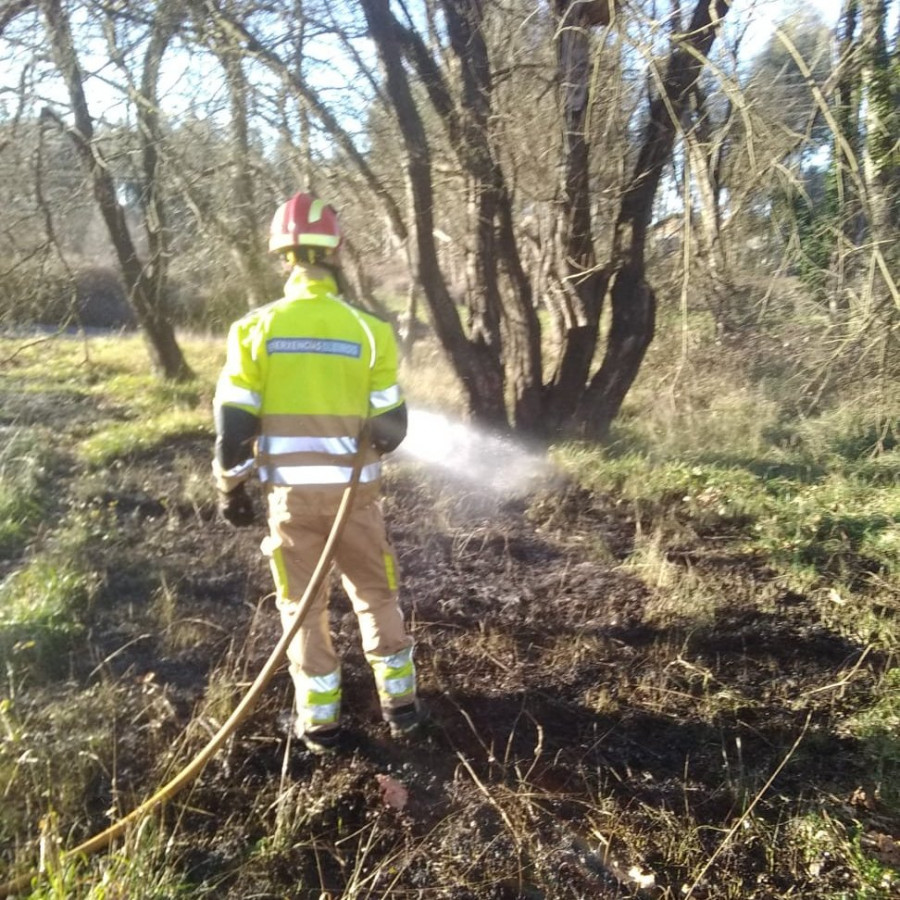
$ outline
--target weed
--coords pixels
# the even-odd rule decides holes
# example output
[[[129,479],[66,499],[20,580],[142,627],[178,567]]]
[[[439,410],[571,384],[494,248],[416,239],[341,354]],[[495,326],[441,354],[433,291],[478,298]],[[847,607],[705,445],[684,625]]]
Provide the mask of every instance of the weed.
[[[825,577],[856,585],[872,574],[885,574],[900,571],[900,494],[895,487],[868,483],[857,476],[836,473],[816,484],[798,486],[779,482],[767,486],[771,500],[770,509],[754,524],[759,548],[781,566],[800,575],[806,587]]]
[[[83,632],[81,616],[88,607],[97,587],[96,577],[90,572],[83,571],[74,560],[57,561],[39,556],[0,584],[0,655],[6,659],[11,672],[17,672],[19,677],[27,673],[38,679],[57,677],[69,671],[68,653]]]
[[[165,447],[176,439],[188,436],[211,436],[210,415],[204,411],[192,410],[176,410],[148,418],[141,417],[126,423],[115,423],[96,432],[82,442],[79,451],[80,458],[90,466],[97,467],[108,465],[113,461],[131,458],[138,454],[148,454]]]
[[[96,685],[92,689],[69,690],[63,698],[49,702],[39,709],[32,708],[23,696],[23,700],[7,698],[1,702],[5,736],[0,743],[0,782],[5,799],[0,830],[22,834],[51,808],[65,823],[82,814],[97,790],[97,779],[109,778],[114,752],[114,738],[111,723],[115,721],[119,693],[112,687]]]
[[[554,479],[531,511],[538,533],[511,508],[430,477],[426,464],[392,464],[387,508],[396,524],[423,686],[433,702],[440,737],[417,749],[387,746],[375,710],[357,706],[359,652],[346,658],[348,733],[359,737],[358,751],[322,765],[286,748],[274,725],[289,690],[255,715],[252,734],[237,734],[178,809],[178,826],[153,815],[108,855],[54,865],[53,848],[130,809],[190,756],[229,715],[278,628],[266,613],[249,624],[241,600],[268,590],[269,580],[247,564],[256,542],[210,526],[209,403],[223,347],[201,337],[183,342],[198,382],[176,387],[154,381],[138,337],[49,343],[16,358],[23,399],[14,407],[14,446],[0,461],[0,517],[15,555],[0,591],[0,648],[7,670],[0,706],[0,841],[5,861],[22,870],[37,853],[36,824],[43,818],[47,881],[31,900],[228,896],[516,896],[558,898],[637,895],[881,900],[895,893],[895,874],[873,847],[875,821],[894,822],[898,806],[898,520],[900,472],[887,410],[833,395],[818,413],[800,415],[791,388],[749,357],[725,363],[698,339],[683,366],[651,357],[610,448],[569,443],[552,451],[569,485]],[[411,401],[444,409],[448,377],[433,346],[422,343],[401,377]],[[388,775],[409,789],[410,804],[401,812],[381,802],[378,777]],[[877,810],[846,810],[861,771],[875,781]],[[355,643],[335,616],[336,643]]]
[[[891,668],[884,674],[875,695],[877,699],[870,708],[859,712],[845,723],[846,730],[862,742],[863,752],[870,765],[870,770],[884,801],[892,805],[900,802],[900,783],[897,778],[900,773],[900,668]]]
[[[7,436],[7,442],[0,455],[0,557],[11,557],[21,552],[40,524],[47,517],[51,499],[49,466],[52,458],[46,446],[35,445],[32,436],[25,429],[14,429]]]
[[[411,358],[404,360],[400,367],[399,378],[411,406],[424,409],[435,409],[450,415],[462,416],[465,412],[465,402],[461,384],[444,356],[432,342],[419,342],[415,347]]]
[[[858,829],[847,829],[821,810],[813,810],[787,823],[784,830],[793,849],[799,873],[814,882],[826,875],[842,863],[848,868],[848,874],[859,886],[847,889],[839,895],[844,900],[882,900],[895,896],[894,891],[900,884],[896,870],[879,862],[872,854],[863,849],[863,840]]]
[[[47,859],[50,853],[42,852],[44,878],[28,896],[28,900],[155,900],[162,897],[171,898],[199,896],[190,885],[186,884],[168,860],[169,846],[167,838],[153,818],[147,818],[128,835],[121,848],[104,857],[91,860],[80,858]],[[55,829],[55,813],[44,817],[43,848],[61,844],[60,837]]]

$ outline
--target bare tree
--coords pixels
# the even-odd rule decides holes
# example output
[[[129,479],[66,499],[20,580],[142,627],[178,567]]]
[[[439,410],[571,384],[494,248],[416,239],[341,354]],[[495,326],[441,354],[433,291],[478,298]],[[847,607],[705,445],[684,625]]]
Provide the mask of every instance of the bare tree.
[[[418,275],[429,303],[436,332],[466,390],[471,411],[477,420],[496,428],[503,428],[507,425],[502,373],[498,364],[498,349],[483,340],[472,342],[466,336],[441,270],[435,245],[434,202],[430,151],[426,131],[406,75],[396,21],[386,0],[363,0],[362,4],[372,37],[377,45],[386,81],[386,89],[398,120],[405,148],[407,170],[414,213],[416,246],[418,257]]]
[[[858,0],[845,0],[837,36],[837,74],[835,90],[835,112],[836,132],[833,136],[833,165],[837,197],[841,210],[837,244],[834,255],[835,266],[838,270],[838,281],[835,292],[838,297],[842,296],[844,284],[844,264],[847,248],[856,244],[862,236],[862,221],[858,183],[852,176],[852,170],[860,156],[861,137],[859,130],[859,60],[854,51],[854,38],[858,23],[859,13]]]
[[[250,92],[244,54],[232,31],[217,27],[214,19],[207,27],[203,27],[205,17],[200,17],[200,29],[206,36],[224,71],[230,106],[232,149],[232,187],[233,201],[229,216],[216,215],[215,221],[229,246],[246,285],[248,308],[258,307],[268,300],[263,264],[265,251],[261,243],[256,200],[256,182],[250,135]]]
[[[363,8],[381,59],[387,90],[402,133],[414,205],[420,274],[438,335],[468,390],[473,415],[496,428],[505,424],[505,375],[512,365],[516,387],[516,427],[525,432],[556,429],[604,438],[634,378],[653,333],[655,298],[644,278],[644,244],[656,190],[675,141],[678,119],[684,110],[728,4],[699,3],[689,29],[670,58],[657,99],[651,105],[645,139],[619,211],[610,264],[598,267],[592,230],[589,119],[593,76],[591,30],[610,21],[612,6],[604,0],[588,3],[558,2],[559,62],[566,131],[563,241],[566,270],[564,288],[570,300],[559,365],[552,384],[542,384],[540,335],[512,226],[512,206],[490,137],[492,83],[481,4],[458,2],[440,4],[459,74],[456,96],[420,37],[396,19],[387,0],[364,0]],[[432,155],[424,122],[400,58],[404,53],[419,74],[471,186],[473,262],[479,293],[471,299],[470,335],[463,329],[451,301],[434,242],[434,200]],[[584,390],[596,344],[604,294],[611,285],[613,324],[603,365]],[[502,260],[513,288],[511,300],[503,297],[496,266]],[[505,334],[499,325],[502,319],[517,321],[517,329]]]
[[[591,210],[591,137],[588,122],[592,107],[591,94],[595,73],[595,58],[592,52],[592,29],[598,25],[608,25],[613,10],[607,0],[589,3],[558,0],[555,7],[558,33],[558,75],[564,119],[564,179],[562,189],[562,244],[565,269],[561,283],[561,295],[565,298],[563,339],[559,362],[552,384],[548,387],[546,409],[549,420],[555,430],[571,430],[579,424],[572,420],[588,377],[596,346],[600,318],[609,275],[597,262]]]
[[[886,0],[861,0],[861,19],[858,46],[862,87],[865,98],[865,141],[863,153],[863,173],[867,199],[866,207],[872,239],[879,248],[886,249],[896,238],[894,206],[897,198],[898,178],[900,167],[896,160],[900,138],[900,116],[896,108],[896,87],[893,83],[893,65],[888,52],[886,36],[887,8]]]
[[[157,158],[154,137],[157,105],[156,88],[161,58],[177,27],[172,8],[164,1],[158,6],[152,35],[145,55],[140,110],[144,145],[143,160],[146,204],[151,257],[147,262],[141,260],[117,194],[117,189],[110,167],[95,138],[94,120],[89,109],[70,20],[61,0],[41,0],[41,7],[55,61],[67,88],[75,124],[67,130],[77,154],[90,175],[95,199],[114,247],[130,302],[147,342],[154,368],[165,378],[184,380],[192,375],[177,343],[166,305],[166,264],[164,215],[158,201]],[[58,121],[48,109],[45,117]]]
[[[459,63],[459,99],[456,103],[446,78],[419,33],[395,20],[392,25],[394,35],[414,66],[443,125],[456,162],[462,171],[466,196],[466,228],[473,240],[467,254],[467,304],[469,312],[468,340],[483,369],[482,380],[495,408],[501,406],[507,375],[512,383],[514,421],[521,432],[537,432],[541,415],[541,356],[540,329],[534,303],[532,285],[523,265],[514,226],[514,205],[493,140],[493,75],[484,30],[484,7],[473,0],[444,0],[441,4],[447,26],[450,48]],[[417,130],[408,120],[415,110],[409,109],[407,117],[399,119],[407,143],[417,140]],[[396,110],[402,83],[395,72],[393,100]],[[496,427],[507,422],[498,410],[490,423]],[[434,245],[433,237],[423,234],[418,239]],[[508,286],[508,301],[504,295],[504,275]],[[443,302],[440,293],[430,302]],[[508,364],[502,365],[505,350]],[[436,250],[427,251],[437,259]]]
[[[678,127],[722,21],[730,6],[729,0],[698,0],[687,30],[668,58],[659,94],[651,103],[643,140],[630,181],[623,194],[615,226],[611,258],[607,267],[612,320],[603,361],[579,401],[575,416],[577,426],[586,436],[605,439],[636,376],[654,334],[656,311],[656,295],[646,280],[645,257],[647,235],[653,204],[664,168],[671,155]]]
[[[433,0],[413,9],[389,0],[370,0],[340,8],[310,0],[281,0],[265,5],[197,0],[184,6],[161,0],[147,11],[108,7],[112,56],[119,54],[140,143],[140,180],[148,251],[143,261],[116,196],[116,182],[96,136],[78,58],[77,40],[63,0],[39,0],[75,115],[70,136],[89,175],[138,318],[168,373],[182,366],[166,317],[166,271],[177,243],[169,216],[175,207],[182,230],[186,208],[229,249],[250,285],[252,306],[266,298],[262,211],[287,188],[298,184],[353,201],[348,215],[391,235],[391,247],[407,251],[428,306],[432,325],[464,388],[472,416],[490,427],[539,436],[562,433],[604,438],[636,376],[655,329],[656,297],[649,284],[645,251],[655,198],[680,136],[702,197],[706,257],[724,269],[719,205],[725,129],[714,135],[700,74],[729,3],[698,1],[690,21],[638,76],[624,74],[641,56],[627,47],[627,29],[616,27],[614,0],[560,0],[536,11],[520,0],[502,8],[476,0]],[[230,114],[217,161],[185,168],[190,116],[164,121],[156,92],[164,54],[175,39],[217,58]],[[321,48],[341,56],[345,90],[324,89],[314,58]],[[594,371],[603,309],[612,315],[600,366]],[[356,253],[359,293],[371,293],[360,244]],[[377,50],[383,76],[372,71],[363,42],[368,35]],[[122,41],[125,37],[145,49],[140,69]],[[516,107],[517,85],[524,83],[533,109]],[[641,79],[654,85],[649,98],[639,100]],[[512,31],[522,44],[516,57],[509,49]],[[549,335],[539,312],[549,310]],[[378,128],[391,138],[380,148]],[[399,143],[405,166],[395,165]],[[267,135],[255,150],[253,134]],[[217,201],[215,185],[228,185]],[[526,135],[528,150],[514,143]]]

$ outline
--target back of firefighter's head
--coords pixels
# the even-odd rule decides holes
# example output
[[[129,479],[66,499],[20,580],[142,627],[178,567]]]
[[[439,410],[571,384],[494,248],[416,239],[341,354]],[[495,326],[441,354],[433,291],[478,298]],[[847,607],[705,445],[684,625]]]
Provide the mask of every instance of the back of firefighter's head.
[[[272,221],[270,232],[269,252],[280,254],[291,266],[302,265],[325,265],[333,268],[338,266],[338,252],[342,239],[337,214],[331,205],[308,193],[299,192],[278,207]]]

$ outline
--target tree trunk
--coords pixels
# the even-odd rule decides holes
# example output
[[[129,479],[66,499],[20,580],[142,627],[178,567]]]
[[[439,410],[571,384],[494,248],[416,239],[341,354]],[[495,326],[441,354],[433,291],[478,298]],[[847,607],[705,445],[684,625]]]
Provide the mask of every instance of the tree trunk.
[[[169,323],[168,309],[169,261],[171,257],[171,235],[161,189],[159,148],[164,143],[159,114],[158,84],[162,59],[169,44],[177,32],[186,14],[180,3],[170,0],[159,0],[151,37],[144,57],[140,95],[136,103],[136,113],[141,146],[143,183],[142,196],[143,219],[148,238],[148,259],[143,271],[143,289],[148,295],[149,305],[154,312],[149,329],[151,343],[159,342],[164,349],[165,363],[157,366],[167,378],[187,378],[191,375],[176,344],[173,329],[159,326],[160,321]],[[168,365],[173,369],[169,375]]]
[[[386,87],[402,134],[407,161],[407,170],[414,214],[419,276],[431,313],[437,336],[462,380],[472,415],[477,422],[493,429],[508,429],[500,348],[483,342],[472,344],[467,339],[440,268],[434,238],[433,197],[430,152],[424,126],[415,104],[402,62],[396,23],[390,10],[388,0],[362,0],[362,6],[386,76]]]
[[[565,170],[562,206],[562,255],[566,269],[561,286],[563,301],[559,308],[564,320],[563,343],[555,373],[545,392],[544,403],[544,419],[549,431],[555,431],[569,421],[574,412],[587,380],[596,345],[607,275],[598,267],[594,251],[591,216],[590,147],[587,128],[593,67],[590,28],[593,24],[592,7],[609,9],[608,5],[556,0],[556,10],[558,22],[558,70],[562,94],[565,125]]]
[[[602,440],[608,439],[610,426],[635,378],[654,334],[656,296],[645,280],[645,245],[654,200],[664,167],[671,156],[678,126],[722,20],[730,7],[730,0],[698,0],[687,33],[669,58],[660,94],[651,104],[646,132],[631,181],[622,198],[614,232],[610,269],[612,273],[610,295],[612,321],[603,362],[582,396],[572,420],[573,430],[586,437]]]
[[[94,139],[93,120],[88,109],[70,25],[59,0],[43,0],[42,6],[56,63],[66,83],[76,125],[68,131],[77,152],[90,174],[95,197],[118,260],[129,299],[148,346],[154,370],[165,378],[185,381],[193,376],[178,346],[172,325],[165,309],[165,268],[162,263],[164,226],[162,222],[150,222],[151,252],[157,255],[147,266],[139,258],[121,206],[117,199],[115,183],[108,165]],[[152,146],[152,120],[147,121],[147,111],[155,112],[155,96],[150,96],[144,114],[144,125],[147,129],[143,163],[146,179],[155,181],[156,169],[155,150]],[[158,61],[151,57],[145,63],[145,90],[149,82],[155,93],[155,79],[151,73],[154,64],[158,73]],[[158,202],[153,183],[152,192],[145,199],[153,209]],[[155,49],[161,55],[165,45],[164,41],[155,43]]]
[[[861,0],[861,32],[859,45],[862,74],[862,86],[866,100],[865,127],[865,143],[863,155],[863,173],[866,192],[866,210],[872,240],[885,253],[895,238],[892,211],[898,166],[894,163],[895,147],[898,137],[897,116],[892,89],[891,62],[886,43],[886,23],[887,9],[885,0]]]
[[[862,88],[865,101],[865,141],[863,155],[863,177],[866,201],[865,209],[877,275],[872,281],[872,309],[884,336],[885,359],[889,358],[888,348],[896,337],[893,333],[894,324],[900,316],[900,304],[896,302],[897,226],[896,205],[900,191],[900,166],[897,147],[900,140],[900,117],[896,105],[893,65],[887,47],[886,34],[887,0],[861,0],[861,31],[859,44]]]
[[[492,143],[492,78],[489,56],[483,32],[483,6],[474,0],[442,0],[451,48],[458,62],[461,79],[462,111],[457,111],[449,85],[420,35],[395,23],[395,37],[418,74],[441,121],[458,160],[468,178],[469,218],[475,241],[471,259],[470,304],[473,313],[472,332],[476,342],[483,342],[492,354],[505,361],[503,372],[512,387],[514,420],[519,431],[535,431],[541,422],[541,351],[540,326],[534,306],[531,282],[524,270],[514,230],[513,201]],[[507,280],[509,292],[504,292],[503,274]]]
[[[473,180],[473,203],[476,219],[476,266],[484,292],[487,320],[498,355],[502,359],[504,305],[500,275],[505,270],[511,290],[511,302],[505,320],[505,340],[510,346],[506,366],[513,384],[515,424],[520,431],[535,431],[540,420],[541,366],[540,326],[534,306],[530,281],[524,272],[513,227],[512,199],[492,144],[492,79],[489,56],[483,33],[483,5],[477,0],[445,0],[444,5],[451,46],[459,61],[463,85],[462,95],[465,118],[458,153]]]
[[[263,262],[265,255],[261,244],[254,200],[255,192],[253,170],[250,160],[251,150],[248,121],[247,82],[239,47],[225,46],[220,51],[220,57],[227,79],[231,110],[231,119],[234,144],[234,177],[233,182],[236,224],[231,241],[233,255],[244,278],[247,290],[247,302],[250,309],[256,308],[268,302],[266,273]]]
[[[835,85],[835,117],[838,133],[833,135],[832,166],[836,210],[839,220],[829,266],[834,284],[829,292],[829,312],[835,320],[843,319],[849,306],[846,295],[847,265],[853,250],[861,241],[864,233],[864,217],[862,213],[859,181],[853,172],[860,158],[860,70],[854,42],[859,15],[859,0],[845,0],[839,22],[838,43],[838,79]]]
[[[695,115],[686,114],[684,134],[686,169],[696,192],[698,215],[698,254],[706,273],[706,280],[710,287],[712,303],[719,324],[727,324],[732,315],[730,297],[732,293],[724,244],[722,238],[722,222],[719,177],[723,138],[714,137],[704,93],[697,84],[693,93],[695,104]],[[729,100],[726,110],[725,123],[731,117],[732,105]],[[694,192],[686,189],[686,197],[694,197]]]
[[[578,435],[601,441],[608,440],[610,426],[619,413],[622,404],[636,377],[655,330],[656,296],[645,280],[643,260],[640,265],[623,267],[614,275],[610,292],[610,301],[613,313],[603,362],[584,393],[574,416]]]

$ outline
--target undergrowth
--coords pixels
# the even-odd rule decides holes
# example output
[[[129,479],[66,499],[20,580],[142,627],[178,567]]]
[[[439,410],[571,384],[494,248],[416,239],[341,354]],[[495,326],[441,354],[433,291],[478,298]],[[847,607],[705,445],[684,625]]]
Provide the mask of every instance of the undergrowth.
[[[291,693],[283,671],[259,710],[184,797],[145,820],[107,853],[81,858],[65,851],[131,809],[181,767],[229,715],[269,650],[276,630],[267,571],[256,550],[260,535],[232,532],[216,521],[209,472],[212,385],[223,351],[200,338],[182,341],[199,380],[177,388],[153,382],[137,337],[59,340],[22,350],[4,339],[4,427],[8,439],[0,456],[0,657],[0,859],[9,877],[32,872],[43,856],[43,876],[23,891],[29,898],[291,897],[560,898],[602,897],[887,900],[900,888],[900,663],[900,463],[896,447],[899,398],[846,388],[799,415],[795,392],[748,360],[705,345],[716,366],[659,352],[649,359],[608,448],[569,443],[551,449],[556,472],[524,498],[426,480],[426,462],[397,464],[389,479],[423,688],[439,723],[423,750],[391,746],[360,713],[358,750],[327,765],[302,757],[277,729]],[[437,408],[448,380],[426,345],[405,369],[413,404]],[[336,615],[350,694],[358,702],[371,689],[346,616]]]

